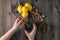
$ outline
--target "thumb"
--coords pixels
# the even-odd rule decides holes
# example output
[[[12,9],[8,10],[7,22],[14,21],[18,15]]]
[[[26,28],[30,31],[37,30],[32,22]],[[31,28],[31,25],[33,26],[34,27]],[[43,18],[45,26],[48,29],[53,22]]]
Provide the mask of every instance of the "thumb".
[[[29,37],[29,33],[24,29],[24,31],[27,37]]]

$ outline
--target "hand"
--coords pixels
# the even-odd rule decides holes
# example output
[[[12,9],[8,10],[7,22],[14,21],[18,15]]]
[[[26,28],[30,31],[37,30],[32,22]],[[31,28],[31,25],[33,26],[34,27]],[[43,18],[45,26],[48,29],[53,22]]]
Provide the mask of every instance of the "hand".
[[[22,18],[17,18],[12,28],[12,29],[17,30],[20,28],[22,28],[21,24],[22,26],[24,23]],[[19,26],[20,26],[20,27],[19,28]]]
[[[23,22],[23,19],[19,18],[17,18],[12,28],[13,29],[11,29],[0,38],[0,40],[9,40],[12,36],[18,29],[18,28],[21,28],[21,25],[25,22]],[[19,26],[20,26],[20,27],[19,27]]]
[[[36,26],[33,22],[33,28],[32,32],[28,33],[25,29],[24,31],[29,40],[34,40],[34,39],[36,32]]]

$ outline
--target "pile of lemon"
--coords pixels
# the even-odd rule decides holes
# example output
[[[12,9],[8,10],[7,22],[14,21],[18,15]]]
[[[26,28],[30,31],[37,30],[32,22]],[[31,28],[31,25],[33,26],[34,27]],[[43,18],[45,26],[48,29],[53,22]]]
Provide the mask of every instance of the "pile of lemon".
[[[32,11],[32,5],[29,3],[25,3],[24,6],[20,5],[17,7],[17,11],[21,14],[22,14],[23,19],[24,18],[27,18],[28,16],[28,11]]]

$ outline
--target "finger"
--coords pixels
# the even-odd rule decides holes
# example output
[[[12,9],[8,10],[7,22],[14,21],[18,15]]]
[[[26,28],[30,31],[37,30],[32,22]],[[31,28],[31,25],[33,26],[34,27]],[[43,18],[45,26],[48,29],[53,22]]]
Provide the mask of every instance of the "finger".
[[[24,27],[24,23],[21,23],[19,28],[22,29]]]
[[[27,37],[29,37],[29,33],[25,30],[24,31]]]
[[[22,18],[23,23],[24,22],[24,18]]]
[[[22,20],[23,19],[19,20],[18,24],[20,24],[24,21]]]
[[[20,24],[24,23],[24,19],[20,19],[22,20],[19,20],[18,24]]]
[[[31,33],[31,34],[35,34],[36,32],[36,26],[34,22],[33,24],[33,29]]]
[[[20,22],[18,21],[22,19],[19,17],[16,19],[16,23]]]

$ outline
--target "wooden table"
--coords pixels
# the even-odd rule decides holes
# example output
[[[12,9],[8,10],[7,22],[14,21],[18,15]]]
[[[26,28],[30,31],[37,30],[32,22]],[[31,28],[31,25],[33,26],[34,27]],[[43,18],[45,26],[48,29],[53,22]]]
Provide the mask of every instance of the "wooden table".
[[[36,2],[35,0],[26,0],[32,3],[32,4],[34,4],[41,12],[44,12],[45,14],[47,14],[48,17],[46,18],[46,21],[50,27],[52,28],[52,30],[50,30],[47,33],[40,33],[38,32],[36,33],[35,40],[58,40],[59,37],[58,37],[58,28],[60,27],[58,26],[58,18],[57,17],[58,16],[56,12],[56,9],[55,6],[54,6],[55,4],[54,4],[55,2],[54,0],[39,0]],[[0,38],[2,35],[5,34],[9,29],[11,29],[12,26],[13,26],[14,22],[17,17],[16,17],[16,15],[14,15],[14,13],[11,10],[12,5],[10,4],[13,3],[15,5],[19,0],[0,0]],[[11,40],[27,40],[27,38],[22,28],[21,30],[19,30],[12,36]],[[56,20],[55,19],[56,19]],[[54,20],[55,20],[55,21]],[[60,32],[60,31],[59,31]],[[54,36],[55,35],[55,36]]]

